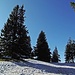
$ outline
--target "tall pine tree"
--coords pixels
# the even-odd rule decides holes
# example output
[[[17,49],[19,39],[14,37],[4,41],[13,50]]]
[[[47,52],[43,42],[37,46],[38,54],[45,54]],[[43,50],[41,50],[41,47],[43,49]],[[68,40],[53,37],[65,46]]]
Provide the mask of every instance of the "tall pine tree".
[[[35,53],[37,57],[37,59],[42,61],[49,62],[50,62],[51,56],[50,55],[51,53],[46,39],[46,38],[45,34],[42,30],[41,33],[40,33],[38,38],[37,41]]]
[[[20,8],[19,5],[18,5],[16,6],[15,6],[8,19],[4,26],[4,27],[1,31],[1,41],[2,45],[0,45],[3,51],[3,57],[7,58],[5,57],[9,58],[8,57],[12,58],[16,58],[19,59],[23,57],[30,57],[31,51],[30,36],[26,35],[28,34],[28,30],[25,29],[27,28],[24,24],[24,14],[25,12],[23,4]]]

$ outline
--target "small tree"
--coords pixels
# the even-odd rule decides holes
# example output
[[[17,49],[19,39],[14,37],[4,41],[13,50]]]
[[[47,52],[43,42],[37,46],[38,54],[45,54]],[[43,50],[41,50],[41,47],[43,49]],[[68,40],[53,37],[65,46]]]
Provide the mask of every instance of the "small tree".
[[[75,43],[74,39],[71,45],[70,43],[70,45],[72,52],[71,50],[72,55],[71,53],[72,56],[70,57],[72,60],[73,63],[75,59]],[[75,2],[70,2],[71,7],[74,9],[75,12]]]
[[[65,62],[70,63],[70,62],[74,62],[75,56],[75,42],[73,40],[69,39],[69,41],[66,46],[65,55]]]
[[[50,55],[51,53],[47,42],[46,39],[46,38],[45,34],[42,30],[41,33],[40,33],[38,38],[37,41],[35,53],[37,57],[37,59],[43,61],[50,62],[51,56]]]
[[[52,62],[59,62],[60,60],[60,54],[59,56],[57,48],[56,46],[53,52],[52,58]]]

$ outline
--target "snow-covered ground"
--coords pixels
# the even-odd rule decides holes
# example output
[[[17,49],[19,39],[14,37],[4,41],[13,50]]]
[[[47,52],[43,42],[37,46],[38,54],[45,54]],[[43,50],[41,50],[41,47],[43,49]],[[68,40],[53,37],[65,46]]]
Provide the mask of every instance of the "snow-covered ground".
[[[14,62],[0,61],[0,75],[75,75],[75,64],[69,63],[70,64],[64,63],[58,63],[60,64],[56,63],[52,64],[54,63],[48,63],[40,61],[29,59],[24,60],[27,62]]]

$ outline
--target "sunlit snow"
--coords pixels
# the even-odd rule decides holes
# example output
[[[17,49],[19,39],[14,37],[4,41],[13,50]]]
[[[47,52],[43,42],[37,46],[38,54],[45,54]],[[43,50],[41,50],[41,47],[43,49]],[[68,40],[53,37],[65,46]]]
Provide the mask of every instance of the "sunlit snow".
[[[73,63],[58,63],[60,64],[56,63],[48,63],[40,61],[30,59],[26,59],[25,62],[12,62],[4,61],[0,61],[0,75],[75,75],[75,64]]]

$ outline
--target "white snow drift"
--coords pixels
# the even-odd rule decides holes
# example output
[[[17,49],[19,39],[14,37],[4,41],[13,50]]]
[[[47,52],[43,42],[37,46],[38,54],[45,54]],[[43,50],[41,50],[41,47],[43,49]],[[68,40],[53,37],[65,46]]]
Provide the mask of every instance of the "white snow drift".
[[[54,63],[48,63],[40,61],[29,59],[24,60],[27,62],[14,62],[0,61],[0,75],[75,75],[75,64],[73,63],[74,64],[70,63],[68,64],[66,63],[58,63],[60,64],[56,63],[52,64]]]

